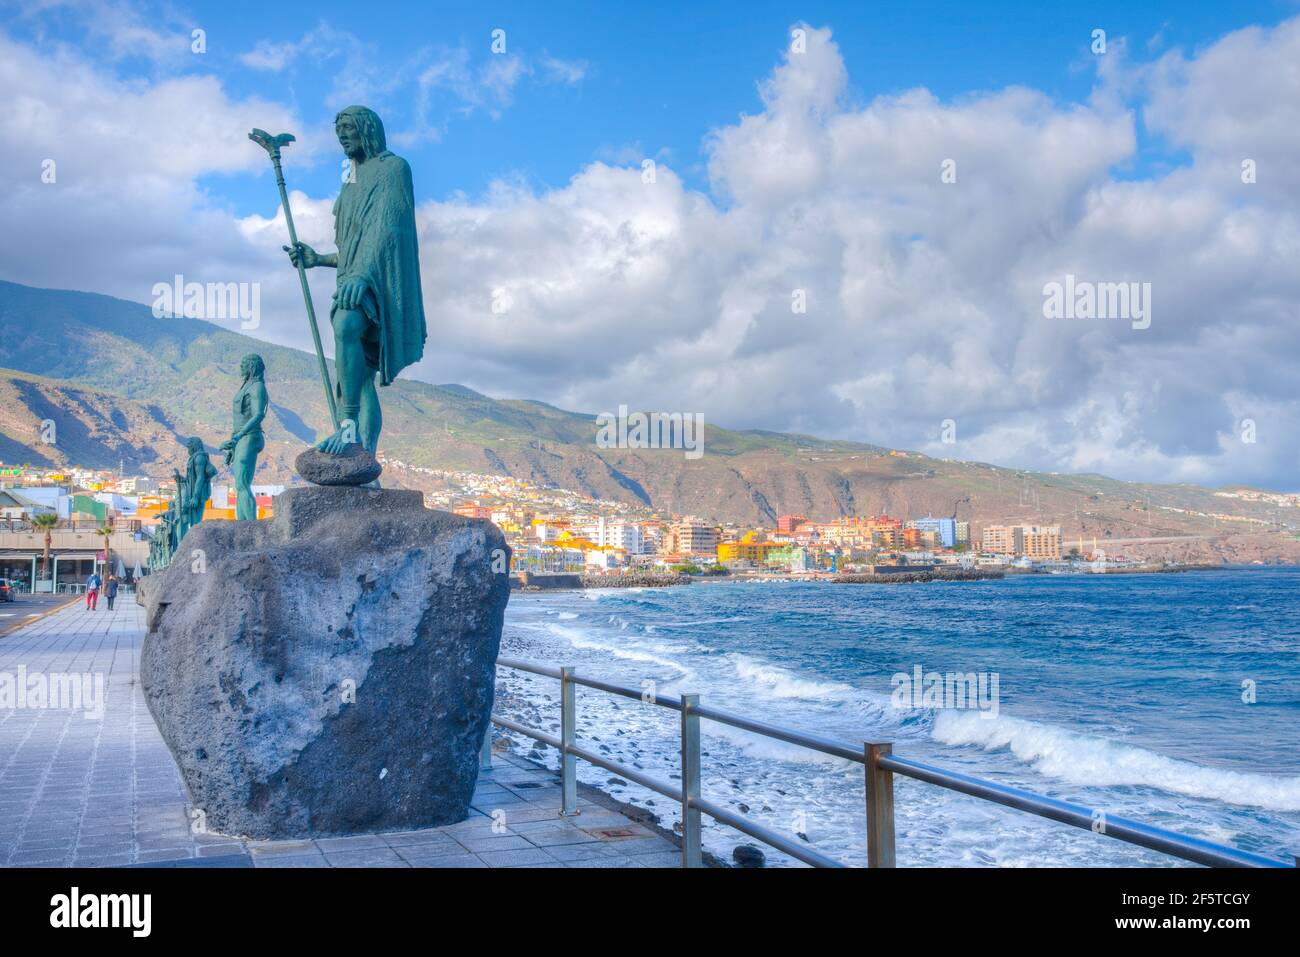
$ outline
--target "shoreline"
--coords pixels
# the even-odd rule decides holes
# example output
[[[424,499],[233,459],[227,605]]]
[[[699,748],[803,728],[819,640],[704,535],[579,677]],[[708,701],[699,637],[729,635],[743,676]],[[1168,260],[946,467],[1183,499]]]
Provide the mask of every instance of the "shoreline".
[[[964,569],[951,571],[935,570],[915,571],[913,572],[865,573],[849,573],[837,575],[829,581],[834,584],[894,584],[923,583],[935,581],[957,581],[1000,580],[1006,577],[1006,572],[1001,570]]]
[[[524,593],[644,588],[662,588],[739,583],[917,584],[933,582],[993,581],[1016,577],[1071,578],[1099,576],[1170,574],[1192,572],[1218,572],[1290,569],[1300,570],[1300,565],[1279,563],[1253,564],[1220,564],[1202,563],[1171,565],[1150,563],[1136,566],[1096,569],[1086,566],[1068,570],[1042,570],[1007,567],[967,569],[930,569],[916,572],[815,574],[799,575],[788,573],[764,574],[613,576],[586,575],[575,573],[556,575],[554,583],[548,582],[544,576],[533,576],[528,584],[521,583],[517,576],[512,577],[511,590]]]

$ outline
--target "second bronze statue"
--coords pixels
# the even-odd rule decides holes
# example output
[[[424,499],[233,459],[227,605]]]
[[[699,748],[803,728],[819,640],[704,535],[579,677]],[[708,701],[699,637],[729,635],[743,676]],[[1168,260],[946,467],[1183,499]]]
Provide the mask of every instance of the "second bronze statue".
[[[266,445],[262,425],[268,406],[268,396],[264,381],[264,362],[258,354],[247,354],[241,361],[242,384],[234,399],[232,408],[233,424],[232,436],[220,447],[225,453],[225,464],[231,469],[236,491],[236,518],[240,520],[255,520],[257,516],[256,501],[251,489],[258,456]]]

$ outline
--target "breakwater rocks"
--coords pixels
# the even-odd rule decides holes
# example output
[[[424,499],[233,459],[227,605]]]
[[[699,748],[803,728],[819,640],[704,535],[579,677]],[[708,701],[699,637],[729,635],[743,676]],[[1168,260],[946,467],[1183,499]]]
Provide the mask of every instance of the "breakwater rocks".
[[[690,576],[682,575],[642,575],[620,576],[581,575],[581,588],[616,588],[665,587],[690,584],[692,580]]]
[[[523,572],[511,579],[511,588],[525,591],[586,589],[662,587],[689,584],[692,580],[688,575],[639,575],[617,576],[591,575],[576,573],[541,573]]]
[[[887,584],[941,581],[966,581],[1002,579],[1006,573],[999,570],[965,569],[939,570],[857,574],[846,574],[838,575],[831,580],[835,583],[860,584]]]
[[[1216,571],[1223,570],[1227,567],[1223,564],[1201,563],[1187,564],[1165,563],[1151,563],[1147,564],[1100,569],[1088,569],[1094,573],[1157,574],[1186,572],[1193,571]]]

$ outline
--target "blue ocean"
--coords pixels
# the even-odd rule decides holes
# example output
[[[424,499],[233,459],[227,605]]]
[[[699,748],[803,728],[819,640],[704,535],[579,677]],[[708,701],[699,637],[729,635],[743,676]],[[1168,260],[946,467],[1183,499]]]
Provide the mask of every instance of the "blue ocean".
[[[891,741],[901,755],[1284,860],[1300,852],[1300,569],[1256,569],[1140,575],[1014,576],[995,581],[876,585],[781,581],[700,583],[664,589],[619,589],[512,594],[501,654],[579,668],[579,673],[665,693],[697,692],[707,704],[852,742]],[[862,766],[704,721],[704,796],[808,842],[851,865],[866,864]],[[912,780],[894,782],[899,866],[1175,866],[1175,859]],[[676,713],[581,687],[578,692],[579,738],[587,747],[664,780],[678,781]],[[497,711],[558,734],[558,681],[501,669]],[[974,673],[987,678],[984,697],[963,702],[902,697],[917,669],[921,674]],[[620,798],[652,809],[669,828],[680,816],[674,802],[579,761],[579,778]],[[705,818],[705,848],[728,859],[734,846],[752,840]],[[795,863],[767,849],[770,865]],[[528,753],[533,743],[513,735],[516,749]],[[543,761],[557,767],[556,752],[543,747]]]

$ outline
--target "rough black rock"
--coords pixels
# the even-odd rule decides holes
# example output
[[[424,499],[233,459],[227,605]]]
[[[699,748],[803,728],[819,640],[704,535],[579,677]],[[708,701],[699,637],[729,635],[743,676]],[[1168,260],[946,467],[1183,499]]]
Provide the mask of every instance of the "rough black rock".
[[[193,802],[212,831],[255,838],[288,838],[429,827],[453,823],[466,817],[493,700],[495,665],[508,594],[508,547],[491,523],[425,509],[418,491],[301,487],[282,492],[270,521],[205,522],[189,531],[169,569],[149,577],[139,599],[147,609],[148,629],[140,660],[145,699],[181,769]]]
[[[329,454],[311,446],[298,455],[295,460],[295,469],[301,478],[316,485],[327,486],[363,486],[377,479],[382,471],[382,466],[369,451],[359,444],[354,443],[345,447],[344,451],[338,455]]]
[[[755,845],[743,844],[735,847],[732,852],[733,860],[738,867],[745,868],[765,868],[765,856],[762,850]]]

